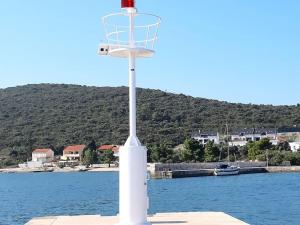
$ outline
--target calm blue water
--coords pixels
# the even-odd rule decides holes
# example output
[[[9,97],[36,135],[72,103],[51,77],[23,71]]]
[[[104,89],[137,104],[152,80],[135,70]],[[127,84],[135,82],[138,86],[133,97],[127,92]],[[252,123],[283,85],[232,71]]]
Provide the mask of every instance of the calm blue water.
[[[223,211],[254,225],[300,225],[300,173],[292,173],[288,174],[257,174],[226,177],[208,177],[165,180],[149,180],[150,204],[150,213],[161,212],[194,211]],[[22,225],[33,217],[55,215],[67,215],[90,214],[113,215],[118,212],[118,173],[86,173],[43,173],[21,174],[0,174],[0,225]]]

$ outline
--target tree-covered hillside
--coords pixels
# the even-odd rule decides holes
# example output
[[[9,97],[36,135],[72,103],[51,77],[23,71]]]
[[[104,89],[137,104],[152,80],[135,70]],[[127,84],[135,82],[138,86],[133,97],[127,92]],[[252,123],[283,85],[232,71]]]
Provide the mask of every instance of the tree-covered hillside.
[[[86,144],[95,139],[97,145],[106,143],[123,144],[128,134],[128,87],[91,87],[74,85],[39,84],[0,89],[0,159],[14,152],[30,152],[33,148],[42,147],[52,147],[58,152],[65,146],[71,144]],[[162,143],[167,143],[173,146],[183,143],[186,137],[190,136],[191,132],[199,130],[217,130],[223,133],[226,120],[231,129],[236,128],[257,126],[263,127],[300,125],[300,106],[283,106],[240,104],[236,104],[163,92],[159,90],[138,89],[138,135],[143,144]]]

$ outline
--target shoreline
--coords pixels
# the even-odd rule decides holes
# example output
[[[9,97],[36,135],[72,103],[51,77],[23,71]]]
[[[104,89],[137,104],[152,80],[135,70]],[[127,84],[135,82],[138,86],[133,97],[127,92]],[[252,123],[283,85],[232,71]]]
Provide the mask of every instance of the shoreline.
[[[36,168],[32,169],[26,168],[6,168],[0,169],[0,174],[3,173],[47,173],[51,172],[56,173],[82,172],[118,172],[120,168],[116,167],[111,167],[91,168],[87,168],[83,170],[79,168],[74,168],[66,167],[64,168],[50,167],[48,168]],[[213,176],[213,169],[204,169],[200,170],[194,169],[187,170],[182,170],[164,171],[160,171],[164,174],[151,174],[151,178],[157,179],[162,178],[175,178],[192,177]],[[268,167],[262,167],[242,168],[240,175],[258,173],[296,173],[300,172],[300,166],[272,166]]]
[[[48,168],[6,168],[0,169],[0,174],[3,173],[29,173],[48,172],[59,173],[78,172],[114,172],[119,171],[119,168],[115,167],[111,167],[91,168],[82,169],[78,168],[69,168],[71,167],[62,168],[50,167]]]

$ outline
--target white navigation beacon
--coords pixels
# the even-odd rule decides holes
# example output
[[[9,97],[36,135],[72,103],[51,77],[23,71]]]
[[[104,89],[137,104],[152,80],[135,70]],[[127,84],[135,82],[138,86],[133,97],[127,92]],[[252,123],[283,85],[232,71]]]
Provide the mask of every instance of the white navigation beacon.
[[[115,57],[128,58],[129,62],[129,123],[130,133],[125,145],[120,148],[119,155],[119,225],[146,225],[150,223],[147,220],[148,201],[147,188],[147,150],[145,146],[142,146],[136,135],[136,82],[135,59],[138,58],[152,57],[154,54],[154,49],[157,38],[157,34],[161,21],[160,17],[150,14],[142,13],[138,13],[135,4],[135,0],[122,0],[121,5],[124,11],[119,13],[110,14],[102,18],[103,25],[105,30],[105,43],[101,43],[98,51],[100,55],[106,55]]]

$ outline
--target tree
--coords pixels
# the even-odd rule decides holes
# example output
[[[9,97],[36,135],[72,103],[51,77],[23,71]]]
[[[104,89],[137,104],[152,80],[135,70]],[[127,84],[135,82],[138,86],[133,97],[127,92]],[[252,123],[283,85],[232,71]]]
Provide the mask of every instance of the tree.
[[[256,144],[258,149],[262,151],[265,150],[274,148],[273,147],[273,146],[269,139],[268,138],[264,138],[254,143]]]
[[[277,146],[277,149],[280,151],[291,151],[291,146],[290,148],[289,142],[285,141],[283,142],[279,142]]]
[[[256,155],[255,159],[259,161],[267,161],[267,157],[269,161],[270,159],[270,155],[268,154],[269,155],[263,154],[258,154],[260,155]],[[267,163],[270,164],[270,163],[271,162]]]
[[[291,165],[295,165],[299,166],[300,164],[300,152],[285,152],[284,156],[284,160],[286,161],[290,161]]]
[[[95,151],[96,151],[97,147],[95,142],[93,139],[87,146],[87,148],[92,150]]]
[[[13,158],[17,158],[18,156],[18,152],[17,151],[13,149],[9,154],[9,156]]]
[[[278,151],[272,151],[269,155],[269,164],[273,166],[277,166],[281,165],[284,160],[284,154],[282,152]]]
[[[148,148],[150,149],[148,150],[150,155],[151,161],[152,162],[160,162],[160,149],[158,145],[152,145]]]
[[[248,152],[248,157],[250,160],[254,160],[258,159],[258,160],[264,159],[262,158],[264,157],[258,155],[266,154],[265,153],[266,150],[270,150],[275,149],[272,147],[274,147],[268,138],[264,138],[259,141],[255,142],[251,142],[247,143],[246,148],[247,146]],[[259,156],[259,159],[257,157]]]
[[[200,162],[204,161],[204,149],[202,145],[200,145],[198,141],[194,139],[190,138],[189,138],[184,141],[184,147],[181,151],[180,157],[182,161],[187,162]]]
[[[235,161],[240,158],[241,158],[241,154],[238,147],[236,146],[232,146],[230,148],[229,147],[230,161]]]
[[[247,159],[248,159],[248,151],[247,146],[240,146],[239,148],[238,146],[240,157],[240,159],[244,159],[242,160]]]
[[[111,150],[106,150],[106,152],[105,150],[101,159],[102,162],[108,164],[109,166],[109,168],[111,164],[115,161],[116,157],[114,156],[114,152]]]
[[[219,153],[220,153],[219,148],[212,142],[214,141],[209,141],[205,146],[204,151],[205,155],[204,153],[205,162],[213,162],[218,161]]]
[[[194,149],[196,145],[193,144],[191,140],[192,139],[187,139],[184,141],[184,145],[183,147],[180,151],[180,157],[181,161],[186,162],[192,162],[194,161],[194,157],[193,150]]]
[[[88,149],[85,150],[83,154],[83,162],[85,165],[89,165],[93,164],[98,163],[98,157],[96,151],[88,148]]]
[[[172,149],[166,144],[164,143],[165,144],[155,145],[149,146],[149,149],[151,162],[152,162],[171,163],[173,158],[174,153]]]
[[[18,163],[22,163],[27,161],[28,159],[28,148],[27,148],[23,146],[14,146],[11,151],[10,154],[10,158],[12,159],[11,162],[13,162],[13,160]]]
[[[251,142],[253,141],[249,142],[248,142],[246,146],[248,151],[248,159],[253,160],[255,160],[257,155],[261,154],[261,153],[258,148],[258,147],[255,142]]]
[[[55,155],[63,155],[64,146],[59,146],[55,147],[51,145],[48,147],[53,150]]]

